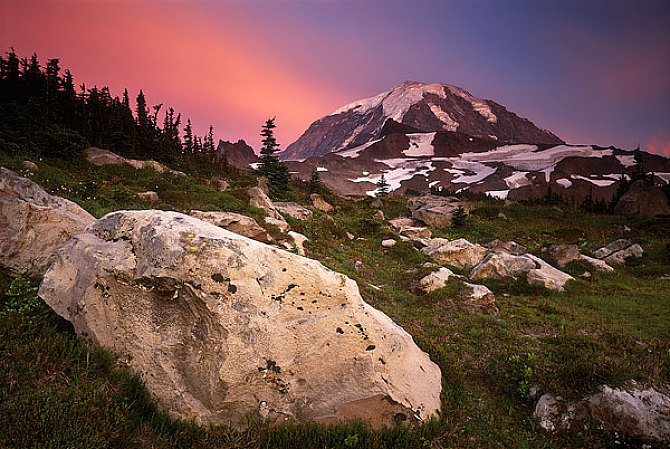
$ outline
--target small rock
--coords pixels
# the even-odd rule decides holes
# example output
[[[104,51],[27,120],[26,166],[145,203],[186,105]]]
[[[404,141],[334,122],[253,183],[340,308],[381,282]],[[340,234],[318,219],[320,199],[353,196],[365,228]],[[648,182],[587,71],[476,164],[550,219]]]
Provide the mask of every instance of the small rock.
[[[397,243],[395,239],[386,239],[381,242],[381,246],[385,248],[391,248],[397,244],[395,243]]]
[[[293,231],[289,231],[288,234],[292,239],[295,246],[299,255],[304,256],[305,256],[305,253],[304,244],[307,240],[308,241],[307,237],[299,233]]]
[[[280,229],[283,233],[287,233],[291,228],[288,222],[286,222],[283,218],[281,219],[270,217],[269,216],[264,218],[264,220],[267,224],[275,226]]]
[[[302,220],[309,221],[313,219],[313,212],[310,210],[294,202],[275,202],[274,205],[277,211],[288,215],[298,220]]]
[[[407,237],[411,239],[430,239],[432,236],[432,232],[428,228],[422,227],[405,227],[400,230],[400,234]]]
[[[624,239],[618,239],[610,243],[603,247],[593,251],[593,256],[599,259],[602,259],[610,255],[615,252],[619,251],[628,247],[632,245],[631,241]]]
[[[153,202],[157,202],[160,201],[159,195],[154,191],[144,191],[146,192],[140,192],[136,194],[142,199]]]
[[[32,171],[36,171],[38,170],[38,166],[33,162],[26,160],[25,159],[22,163],[22,166],[27,169]]]
[[[495,303],[495,297],[492,291],[485,286],[477,284],[472,284],[465,282],[467,283],[463,284],[471,290],[467,298],[469,303],[479,306],[489,306]]]
[[[421,279],[420,279],[417,290],[422,293],[429,293],[445,286],[447,281],[451,277],[456,276],[452,271],[445,267],[443,267],[438,270],[431,273]]]
[[[503,242],[498,239],[496,239],[489,242],[485,245],[489,250],[496,252],[505,252],[514,255],[521,255],[526,253],[527,251],[526,247],[523,246],[514,241]]]
[[[498,279],[510,276],[515,276],[529,271],[537,267],[536,263],[531,259],[525,255],[517,256],[504,252],[489,253],[478,265],[474,267],[469,276],[470,280],[483,279]]]
[[[534,415],[539,421],[540,426],[549,432],[553,432],[557,430],[566,430],[570,428],[575,416],[575,409],[574,405],[566,404],[561,397],[555,397],[549,394],[545,394],[540,397],[535,408]]]
[[[351,233],[347,231],[346,234],[347,238],[350,240],[354,240],[355,238],[355,236]]]
[[[383,207],[383,203],[381,199],[377,198],[372,201],[371,206],[372,208],[379,209]]]
[[[459,239],[452,241],[448,241],[444,244],[440,244],[442,242],[436,242],[439,239],[431,239],[431,245],[422,249],[421,252],[441,263],[452,265],[461,269],[474,267],[482,261],[487,254],[487,250],[483,246],[471,243],[464,239]],[[437,245],[432,244],[435,242],[438,243]]]
[[[385,219],[384,214],[382,210],[376,210],[373,216],[373,219],[378,220],[383,220]]]
[[[502,219],[507,221],[508,219],[508,218],[502,211],[498,213],[497,218]]]
[[[256,186],[248,190],[248,193],[250,197],[250,205],[265,211],[268,216],[280,220],[284,220],[283,216],[278,212],[274,204],[267,195],[261,188]]]
[[[209,180],[208,185],[212,188],[218,191],[222,192],[227,191],[230,187],[230,186],[229,182],[221,178],[216,177]]]
[[[585,272],[580,275],[581,278],[588,279],[592,278],[592,273],[588,271],[583,271]]]
[[[408,227],[412,227],[416,225],[416,223],[413,219],[405,217],[399,217],[388,221],[390,222],[389,223],[395,230],[399,231],[403,228]]]
[[[334,207],[323,199],[322,196],[316,193],[310,195],[311,202],[312,200],[313,207],[324,212],[330,212],[334,210]]]
[[[609,265],[623,265],[626,263],[626,259],[631,257],[640,258],[642,257],[644,252],[642,248],[639,244],[634,244],[626,248],[616,252],[604,258],[603,261]]]

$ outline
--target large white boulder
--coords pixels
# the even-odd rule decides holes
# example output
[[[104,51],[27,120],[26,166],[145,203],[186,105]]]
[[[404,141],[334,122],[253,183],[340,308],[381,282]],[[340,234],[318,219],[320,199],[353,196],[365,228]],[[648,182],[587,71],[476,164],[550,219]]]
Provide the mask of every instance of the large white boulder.
[[[266,230],[259,225],[253,218],[238,213],[223,211],[206,211],[190,210],[189,215],[217,226],[221,227],[230,231],[267,244],[273,240]]]
[[[66,199],[51,195],[29,179],[21,177],[12,171],[0,166],[0,266],[32,276],[38,276],[45,272],[54,259],[56,250],[96,219],[75,203]]]
[[[363,302],[355,282],[322,266],[319,262],[253,241],[192,217],[173,212],[155,211],[120,211],[106,215],[70,241],[59,251],[57,259],[45,276],[38,294],[60,315],[72,322],[79,337],[128,356],[133,369],[141,375],[149,389],[174,416],[204,422],[241,424],[246,416],[322,421],[355,418],[369,419],[376,426],[396,420],[423,421],[440,409],[441,376],[439,368],[414,343],[411,336],[382,313]]]

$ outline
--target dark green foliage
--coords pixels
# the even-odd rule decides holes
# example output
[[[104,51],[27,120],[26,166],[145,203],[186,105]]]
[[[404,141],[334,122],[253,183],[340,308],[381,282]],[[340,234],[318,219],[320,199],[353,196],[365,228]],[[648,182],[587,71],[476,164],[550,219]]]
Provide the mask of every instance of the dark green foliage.
[[[260,175],[267,177],[270,197],[275,200],[287,200],[289,195],[290,189],[289,183],[290,179],[290,174],[288,168],[279,158],[276,154],[279,150],[279,145],[275,139],[273,129],[277,127],[274,122],[276,118],[269,118],[263,126],[260,134],[263,138],[262,143],[261,155],[256,172]]]
[[[380,180],[376,183],[377,187],[377,195],[383,197],[387,196],[389,193],[389,185],[385,178],[385,174],[383,172]]]
[[[321,193],[326,189],[321,182],[319,173],[316,167],[312,172],[307,187],[310,193]]]
[[[468,216],[467,212],[463,206],[463,205],[459,204],[458,208],[453,212],[452,219],[452,226],[457,227],[462,227],[466,226],[467,222]]]

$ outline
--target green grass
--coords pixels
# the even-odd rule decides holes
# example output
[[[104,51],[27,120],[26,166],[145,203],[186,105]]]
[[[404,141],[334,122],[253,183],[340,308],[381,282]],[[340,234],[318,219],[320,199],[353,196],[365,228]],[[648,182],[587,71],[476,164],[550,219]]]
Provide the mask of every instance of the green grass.
[[[603,383],[616,386],[632,380],[654,385],[670,382],[670,280],[660,278],[670,274],[670,222],[666,219],[628,219],[620,216],[587,214],[561,205],[562,211],[547,206],[514,204],[506,206],[500,201],[472,202],[467,227],[435,229],[433,235],[484,243],[495,238],[517,241],[539,256],[542,246],[562,243],[579,244],[586,253],[618,237],[623,224],[632,229],[627,237],[645,248],[645,257],[606,275],[576,263],[565,268],[577,279],[567,284],[565,294],[527,285],[524,280],[508,279],[484,282],[495,294],[499,313],[468,308],[460,298],[461,284],[449,281],[446,288],[424,295],[413,294],[412,286],[433,269],[422,267],[429,259],[404,241],[389,249],[381,249],[382,239],[397,237],[390,227],[372,217],[371,200],[349,201],[326,192],[323,197],[337,208],[329,216],[317,210],[311,223],[288,219],[294,229],[308,236],[307,255],[356,280],[364,299],[406,329],[440,367],[443,375],[442,416],[418,428],[398,427],[375,431],[360,422],[335,425],[250,423],[243,431],[222,426],[204,427],[171,419],[159,409],[140,381],[112,353],[78,343],[71,327],[41,302],[27,282],[0,275],[0,447],[257,448],[425,448],[584,448],[637,447],[635,441],[615,445],[615,437],[589,422],[575,431],[550,435],[531,417],[536,398],[530,398],[531,388],[577,400]],[[156,208],[186,211],[193,209],[238,211],[262,220],[263,212],[249,207],[245,191],[254,181],[244,174],[232,178],[230,191],[220,193],[206,186],[206,173],[183,177],[124,167],[94,167],[82,160],[67,164],[56,161],[36,161],[41,169],[28,174],[17,159],[0,155],[0,164],[18,170],[56,194],[72,199],[97,216],[121,208]],[[385,197],[382,209],[388,219],[406,214],[404,197]],[[159,204],[144,203],[135,194],[144,190],[156,190],[163,201]],[[306,203],[309,196],[302,183],[294,183],[293,198]],[[594,274],[590,279],[578,278],[586,268]],[[508,220],[497,217],[502,211]]]

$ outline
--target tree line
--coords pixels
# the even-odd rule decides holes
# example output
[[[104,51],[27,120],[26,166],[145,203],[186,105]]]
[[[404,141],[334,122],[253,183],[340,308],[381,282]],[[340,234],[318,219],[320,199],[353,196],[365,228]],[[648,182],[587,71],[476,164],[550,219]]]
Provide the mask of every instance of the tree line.
[[[0,150],[13,154],[66,158],[76,157],[86,146],[96,146],[111,150],[126,157],[155,160],[166,163],[173,163],[187,159],[211,159],[215,149],[212,124],[205,136],[195,135],[190,118],[184,124],[182,116],[171,107],[164,107],[162,103],[149,106],[142,90],[137,93],[134,112],[131,107],[128,89],[125,89],[121,98],[112,95],[108,87],[87,87],[84,83],[77,87],[70,69],[61,70],[59,58],[48,59],[45,66],[41,64],[36,53],[29,58],[21,57],[11,48],[0,60]]]

